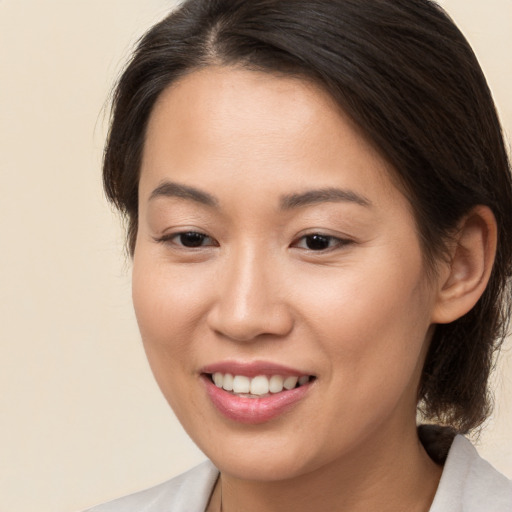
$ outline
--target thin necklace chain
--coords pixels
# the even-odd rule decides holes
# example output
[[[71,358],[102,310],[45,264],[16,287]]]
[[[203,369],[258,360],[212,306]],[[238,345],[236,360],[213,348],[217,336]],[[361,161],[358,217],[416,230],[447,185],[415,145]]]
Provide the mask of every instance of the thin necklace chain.
[[[223,512],[223,507],[222,490],[222,481],[221,476],[219,476],[220,494],[220,512]]]

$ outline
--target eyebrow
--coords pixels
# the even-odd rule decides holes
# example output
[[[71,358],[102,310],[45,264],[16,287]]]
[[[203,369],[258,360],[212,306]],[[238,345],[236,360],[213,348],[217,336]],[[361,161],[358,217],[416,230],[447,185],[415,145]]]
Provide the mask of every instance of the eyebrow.
[[[339,189],[337,188],[322,188],[324,189],[311,190],[301,193],[297,193],[286,195],[281,197],[280,206],[282,210],[286,210],[303,207],[325,202],[350,202],[367,207],[373,206],[370,200],[350,190]]]
[[[174,182],[164,181],[152,191],[149,200],[152,200],[159,197],[175,197],[190,200],[207,206],[214,207],[218,206],[218,202],[215,197],[207,193],[196,188],[180,184]]]
[[[310,190],[300,193],[289,194],[281,196],[280,201],[280,206],[281,210],[286,210],[303,207],[326,202],[352,202],[369,208],[372,204],[368,199],[350,190],[334,188],[321,188],[323,189]],[[152,191],[149,201],[159,197],[175,197],[193,201],[211,207],[218,207],[219,203],[217,199],[209,193],[193,187],[168,181],[164,181]]]

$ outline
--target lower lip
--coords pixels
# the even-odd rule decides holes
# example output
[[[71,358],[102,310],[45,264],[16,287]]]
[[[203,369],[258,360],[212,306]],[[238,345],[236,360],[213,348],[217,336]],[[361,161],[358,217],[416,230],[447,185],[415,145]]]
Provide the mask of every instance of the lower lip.
[[[203,380],[205,383],[207,392],[212,402],[219,411],[222,414],[229,419],[240,423],[253,424],[263,423],[271,420],[279,416],[294,406],[303,399],[310,389],[311,383],[306,384],[294,389],[285,391],[260,398],[250,398],[238,396],[222,389],[216,386],[208,375],[203,375]]]

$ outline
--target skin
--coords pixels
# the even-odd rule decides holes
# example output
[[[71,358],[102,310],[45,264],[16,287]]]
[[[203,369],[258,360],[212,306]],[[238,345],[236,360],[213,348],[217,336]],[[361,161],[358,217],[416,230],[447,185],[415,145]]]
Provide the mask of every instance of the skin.
[[[427,346],[440,306],[447,275],[443,270],[428,280],[415,224],[408,201],[392,181],[392,168],[322,90],[306,81],[235,68],[210,67],[187,75],[161,95],[150,118],[144,150],[139,190],[139,228],[133,262],[133,301],[146,352],[158,384],[186,431],[222,472],[208,510],[220,510],[220,486],[224,511],[325,510],[356,511],[428,511],[441,473],[420,445],[416,431],[416,393]],[[269,361],[295,368],[317,377],[304,399],[287,412],[264,424],[245,425],[227,419],[213,406],[200,379],[201,367],[225,360]],[[341,189],[350,195],[284,208],[283,197],[320,189]],[[153,192],[167,181],[200,190],[216,204],[205,204],[194,198]],[[309,250],[305,236],[317,233],[331,237],[325,250]],[[185,247],[180,232],[205,233],[201,247]]]

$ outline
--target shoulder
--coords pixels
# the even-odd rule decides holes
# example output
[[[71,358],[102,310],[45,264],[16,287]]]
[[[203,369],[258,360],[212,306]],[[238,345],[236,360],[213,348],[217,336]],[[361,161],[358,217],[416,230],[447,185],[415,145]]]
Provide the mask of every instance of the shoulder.
[[[170,480],[156,486],[94,507],[83,512],[200,512],[205,510],[213,487],[218,477],[218,471],[209,460],[200,465]]]
[[[478,452],[468,440],[461,436],[456,436],[450,448],[436,496],[429,512],[479,512],[483,511],[490,512],[512,512],[512,481],[500,473],[487,462],[479,456]]]

